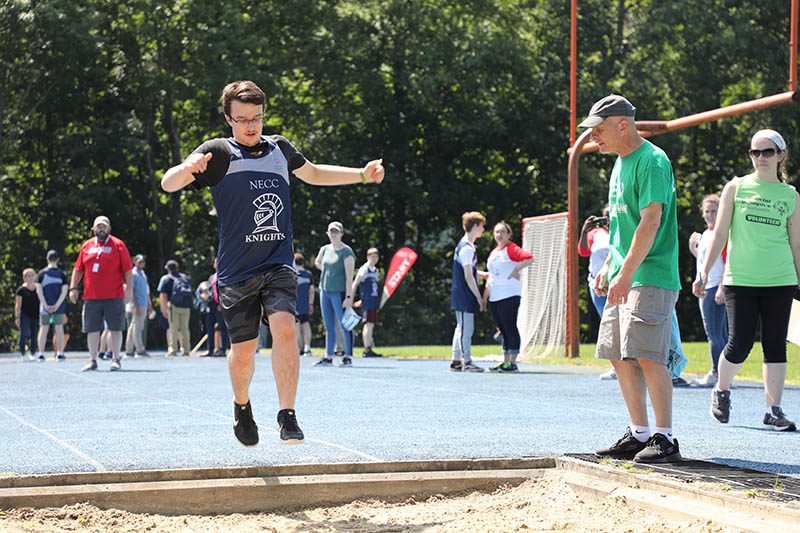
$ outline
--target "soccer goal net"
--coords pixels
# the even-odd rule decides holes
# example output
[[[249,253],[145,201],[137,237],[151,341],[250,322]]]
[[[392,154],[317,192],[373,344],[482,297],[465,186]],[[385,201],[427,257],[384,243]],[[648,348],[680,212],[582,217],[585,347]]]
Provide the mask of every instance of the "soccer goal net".
[[[528,359],[550,355],[562,356],[565,352],[567,303],[566,293],[567,275],[567,212],[523,219],[522,232],[522,247],[533,254],[534,260],[531,266],[523,270],[521,278],[522,295],[518,320],[518,325],[521,336],[521,359]]]

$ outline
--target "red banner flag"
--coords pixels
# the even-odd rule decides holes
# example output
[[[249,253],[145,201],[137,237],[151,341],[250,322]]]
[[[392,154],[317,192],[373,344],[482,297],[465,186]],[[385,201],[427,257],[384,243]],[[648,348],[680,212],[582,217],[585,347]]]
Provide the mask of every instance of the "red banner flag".
[[[406,275],[413,265],[417,258],[416,252],[406,247],[402,247],[393,256],[385,281],[380,305],[381,309],[385,303],[393,294]]]

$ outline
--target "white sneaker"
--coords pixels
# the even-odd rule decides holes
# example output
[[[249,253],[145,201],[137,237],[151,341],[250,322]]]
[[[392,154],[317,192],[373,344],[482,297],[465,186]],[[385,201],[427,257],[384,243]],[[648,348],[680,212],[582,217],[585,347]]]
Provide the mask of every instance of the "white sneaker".
[[[712,388],[716,385],[718,380],[717,376],[714,372],[710,370],[705,376],[699,379],[695,379],[691,381],[691,385],[696,387],[705,388]]]
[[[601,380],[617,380],[617,376],[614,369],[613,368],[608,371],[600,375],[599,378]]]

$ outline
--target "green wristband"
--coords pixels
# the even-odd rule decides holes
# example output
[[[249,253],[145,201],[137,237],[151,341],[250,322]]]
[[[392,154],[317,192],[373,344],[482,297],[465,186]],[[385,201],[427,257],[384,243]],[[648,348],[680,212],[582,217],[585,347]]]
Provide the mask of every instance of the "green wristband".
[[[366,184],[367,182],[365,175],[365,173],[363,167],[360,171],[361,182],[362,184]]]

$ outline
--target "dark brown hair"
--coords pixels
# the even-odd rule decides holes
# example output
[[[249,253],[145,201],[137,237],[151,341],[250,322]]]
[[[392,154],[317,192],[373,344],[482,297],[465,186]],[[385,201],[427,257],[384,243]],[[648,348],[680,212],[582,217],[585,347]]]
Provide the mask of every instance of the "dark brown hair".
[[[254,82],[247,80],[240,80],[227,84],[222,92],[220,100],[223,106],[224,113],[229,117],[231,110],[231,102],[237,100],[245,103],[249,103],[259,105],[264,105],[266,98],[265,94]]]

